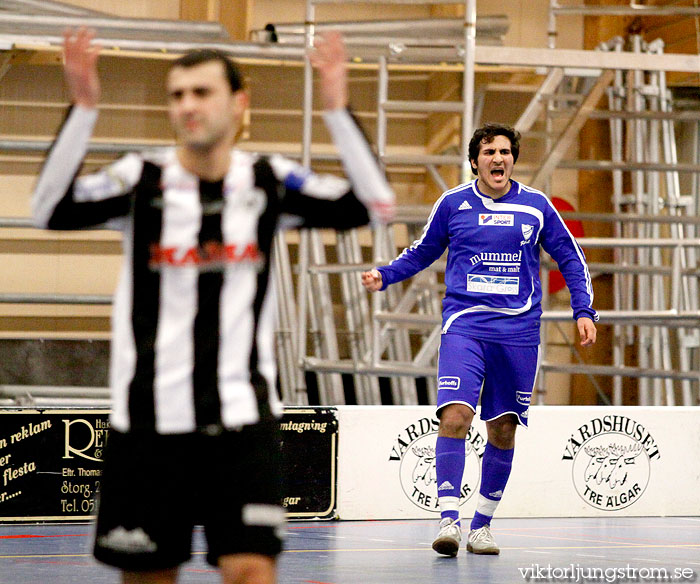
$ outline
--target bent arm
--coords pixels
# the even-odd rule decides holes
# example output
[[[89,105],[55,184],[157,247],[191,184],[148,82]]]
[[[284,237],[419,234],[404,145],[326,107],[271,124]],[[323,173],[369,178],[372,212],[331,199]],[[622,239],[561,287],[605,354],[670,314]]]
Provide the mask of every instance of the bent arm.
[[[595,322],[599,317],[593,306],[594,297],[591,277],[584,253],[567,227],[559,214],[550,203],[545,213],[545,226],[543,230],[541,243],[543,247],[557,263],[570,292],[574,319],[586,317]]]
[[[319,74],[320,82],[320,93],[324,109],[324,121],[340,154],[346,174],[350,181],[352,189],[348,185],[344,187],[343,197],[336,196],[337,204],[325,204],[324,212],[345,215],[344,224],[338,228],[358,226],[367,223],[367,211],[372,220],[386,223],[393,218],[395,199],[394,194],[368,143],[359,125],[347,110],[348,100],[348,58],[342,36],[339,32],[330,31],[317,37],[314,42],[314,48],[310,55],[311,62]],[[309,185],[308,194],[314,189]],[[332,223],[326,226],[337,227]],[[361,205],[368,211],[361,210]]]
[[[106,224],[113,218],[125,215],[129,209],[129,202],[126,197],[118,197],[127,192],[127,178],[135,170],[140,173],[138,162],[133,160],[125,164],[121,160],[99,174],[76,179],[86,153],[97,118],[96,106],[100,95],[100,85],[97,68],[100,46],[92,44],[95,34],[92,30],[82,28],[76,31],[65,31],[63,48],[64,62],[64,74],[73,105],[48,155],[37,182],[32,200],[33,221],[37,227],[55,229],[73,229]]]
[[[327,174],[316,174],[295,162],[278,155],[273,155],[268,159],[276,181],[280,186],[281,221],[279,225],[283,228],[320,228],[349,229],[365,225],[370,222],[372,200],[386,187],[391,200],[391,209],[386,212],[389,216],[393,210],[393,193],[384,179],[371,187],[373,192],[369,196],[370,201],[363,201],[351,183],[346,179]]]
[[[370,292],[374,292],[378,291],[382,289],[382,276],[378,269],[374,268],[372,270],[366,271],[361,274],[361,282],[364,287]]]
[[[443,254],[449,243],[449,232],[448,227],[450,210],[444,194],[435,204],[433,208],[420,238],[412,243],[410,247],[403,250],[401,254],[388,265],[377,268],[381,276],[381,290],[392,284],[411,277],[429,266]]]

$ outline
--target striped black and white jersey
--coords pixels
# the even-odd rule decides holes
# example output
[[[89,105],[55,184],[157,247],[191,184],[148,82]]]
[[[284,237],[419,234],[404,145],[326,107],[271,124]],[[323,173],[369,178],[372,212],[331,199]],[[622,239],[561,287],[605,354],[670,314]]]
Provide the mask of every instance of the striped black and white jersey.
[[[112,426],[119,431],[154,431],[169,434],[236,428],[282,412],[275,388],[276,371],[273,345],[276,308],[275,294],[269,274],[273,235],[283,227],[331,227],[343,230],[368,223],[370,216],[387,219],[393,209],[393,194],[360,131],[346,110],[326,113],[326,123],[337,144],[350,180],[316,174],[281,156],[262,157],[234,149],[228,174],[218,182],[203,181],[180,166],[175,148],[126,155],[99,172],[76,178],[97,117],[96,111],[73,107],[55,142],[38,180],[33,199],[34,220],[38,227],[60,230],[103,227],[122,231],[124,260],[113,308],[110,382],[112,391]]]

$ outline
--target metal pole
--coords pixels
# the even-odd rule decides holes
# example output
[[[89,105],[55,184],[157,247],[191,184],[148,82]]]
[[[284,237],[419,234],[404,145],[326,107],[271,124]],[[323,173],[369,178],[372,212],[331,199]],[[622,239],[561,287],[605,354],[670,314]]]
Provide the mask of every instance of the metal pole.
[[[355,334],[357,340],[358,360],[367,355],[370,347],[371,328],[370,323],[371,318],[364,288],[361,284],[358,273],[349,274],[349,283],[357,326]],[[348,231],[347,235],[349,246],[349,258],[352,263],[360,263],[362,259],[362,251],[358,236],[358,229]],[[367,391],[370,397],[369,404],[381,404],[381,398],[378,379],[373,377],[364,376],[363,380],[366,385]]]
[[[628,296],[630,287],[630,278],[628,274],[615,274],[613,276],[613,307],[618,310],[624,307],[629,308]],[[610,118],[609,122],[611,142],[611,157],[614,162],[623,162],[623,120]],[[624,77],[622,71],[616,69],[613,85],[608,88],[608,97],[609,109],[613,111],[622,110],[624,91]],[[623,326],[615,325],[613,329],[613,365],[618,366],[624,366],[625,344],[626,337]],[[612,172],[613,190],[612,198],[614,213],[619,216],[622,212],[623,190],[623,177],[621,169]],[[622,376],[613,376],[613,405],[622,405]],[[629,252],[615,247],[613,251],[614,263],[619,264],[627,262]],[[614,237],[623,237],[625,227],[623,221],[615,221],[614,226]],[[621,37],[616,37],[613,47],[614,51],[621,51],[623,41]],[[607,44],[601,49],[608,50]]]
[[[386,154],[387,124],[387,119],[385,107],[388,97],[388,72],[386,56],[380,56],[378,64],[378,83],[377,124],[377,151],[380,162]]]
[[[643,71],[635,70],[630,73],[630,81],[628,85],[628,108],[635,112],[642,111],[644,106],[642,94],[643,78]],[[643,125],[643,120],[632,120],[632,131],[629,135],[631,144],[630,152],[635,162],[644,162],[644,146],[646,139],[646,129]],[[649,212],[647,202],[645,187],[645,174],[641,171],[634,171],[632,175],[632,184],[636,205],[636,211],[640,214]],[[639,328],[637,341],[638,359],[641,367],[649,368],[650,328],[644,326]],[[639,275],[637,279],[638,286],[637,297],[637,309],[642,310],[649,310],[649,276]],[[650,400],[648,379],[641,378],[639,382],[639,405],[651,405]],[[641,265],[647,265],[649,260],[649,250],[640,247],[637,251],[637,262]],[[638,34],[631,37],[632,51],[636,54],[640,54],[642,39]],[[638,237],[643,238],[648,237],[648,230],[644,224],[637,224]]]
[[[297,392],[306,392],[306,384],[303,364],[307,351],[309,284],[309,232],[301,229],[298,251],[298,312],[297,321],[298,325],[297,348],[298,361]],[[314,7],[311,0],[307,0],[306,7],[305,30],[304,79],[302,134],[302,165],[309,167],[310,163],[313,97],[313,70],[309,59],[308,52],[313,45],[313,33]]]
[[[468,145],[474,130],[473,126],[475,70],[476,36],[476,0],[465,0],[464,59],[463,92],[463,100],[464,106],[462,126],[461,147],[462,154],[461,177],[461,182],[467,182],[471,176],[471,168],[468,155]]]
[[[644,122],[647,128],[647,136],[645,152],[645,159],[654,163],[659,161],[659,125],[658,120],[652,119]],[[668,347],[664,345],[664,328],[655,326],[651,331],[651,358],[654,368],[659,369],[666,360],[665,356]],[[659,175],[657,171],[648,171],[647,176],[647,189],[646,194],[649,211],[652,215],[658,215],[660,191],[659,184]],[[648,82],[641,89],[646,97],[646,110],[658,110],[658,72],[651,70],[648,74]],[[651,278],[650,298],[652,310],[660,310],[665,308],[665,296],[663,288],[663,279],[658,275]],[[653,395],[654,405],[662,405],[663,401],[662,386],[662,380],[656,379],[653,382]],[[651,266],[657,266],[663,265],[659,248],[653,248],[651,252]],[[658,223],[652,223],[648,226],[650,237],[655,238],[660,236]],[[643,51],[649,50],[644,46]]]
[[[557,6],[557,0],[550,0],[549,4],[548,13],[548,27],[547,46],[551,49],[555,49],[556,45],[557,32],[556,27],[556,13],[555,9]]]
[[[297,364],[296,389],[297,393],[307,393],[304,365],[307,353],[308,318],[309,320],[308,304],[310,292],[309,257],[309,232],[306,230],[301,230],[299,235],[300,239],[298,249],[298,278],[297,282],[298,290],[297,297],[298,301],[297,330]],[[314,329],[318,328],[314,325]]]

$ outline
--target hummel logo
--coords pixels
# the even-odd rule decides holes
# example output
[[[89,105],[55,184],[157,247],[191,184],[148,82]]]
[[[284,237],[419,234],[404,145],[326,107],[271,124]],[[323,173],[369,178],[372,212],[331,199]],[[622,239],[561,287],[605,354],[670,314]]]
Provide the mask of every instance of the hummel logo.
[[[465,200],[458,208],[458,210],[465,210],[472,209],[472,206]]]
[[[502,490],[498,490],[498,491],[491,493],[489,493],[489,496],[493,498],[501,498],[503,494],[503,492]]]
[[[448,481],[445,481],[439,486],[438,491],[447,490],[453,489],[454,488],[452,484]]]

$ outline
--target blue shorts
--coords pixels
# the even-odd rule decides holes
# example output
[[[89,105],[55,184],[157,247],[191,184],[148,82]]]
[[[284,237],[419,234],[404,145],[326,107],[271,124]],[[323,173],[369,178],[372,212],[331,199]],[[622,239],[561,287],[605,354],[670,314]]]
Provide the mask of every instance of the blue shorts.
[[[492,420],[509,413],[515,414],[522,425],[527,426],[528,411],[539,365],[539,346],[521,346],[507,345],[479,340],[457,334],[442,334],[439,354],[437,406],[438,416],[441,408],[452,403],[465,404],[475,411],[481,392],[481,419],[487,421]]]

